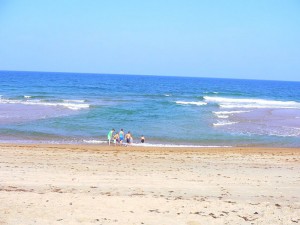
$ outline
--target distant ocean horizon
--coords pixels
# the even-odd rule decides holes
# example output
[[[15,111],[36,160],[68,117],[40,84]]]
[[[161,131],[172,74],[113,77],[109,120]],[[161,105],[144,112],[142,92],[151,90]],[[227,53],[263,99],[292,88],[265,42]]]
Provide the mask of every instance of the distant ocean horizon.
[[[113,128],[118,131],[122,128],[125,132],[130,131],[133,136],[135,145],[140,145],[139,140],[141,135],[145,135],[146,141],[145,146],[185,146],[198,147],[255,146],[278,147],[300,147],[300,82],[290,81],[246,80],[222,78],[209,78],[166,76],[130,75],[69,73],[55,72],[36,72],[0,71],[0,143],[95,144],[106,144],[107,133]]]

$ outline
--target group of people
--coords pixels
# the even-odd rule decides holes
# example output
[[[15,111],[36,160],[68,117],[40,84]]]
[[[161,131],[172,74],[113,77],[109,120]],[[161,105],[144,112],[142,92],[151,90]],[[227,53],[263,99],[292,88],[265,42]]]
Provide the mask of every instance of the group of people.
[[[122,129],[118,132],[115,133],[115,129],[113,129],[107,134],[108,142],[109,146],[113,140],[113,142],[116,145],[123,145],[124,140],[127,143],[125,144],[129,144],[133,143],[133,137],[129,130],[125,136],[125,134],[123,129]],[[145,138],[143,134],[140,139],[141,143],[143,143],[145,142]]]

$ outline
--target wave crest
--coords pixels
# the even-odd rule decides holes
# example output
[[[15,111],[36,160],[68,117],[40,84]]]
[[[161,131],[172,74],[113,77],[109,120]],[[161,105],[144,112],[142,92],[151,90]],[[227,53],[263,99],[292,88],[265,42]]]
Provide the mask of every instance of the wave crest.
[[[91,106],[89,104],[85,104],[79,103],[81,104],[66,102],[44,102],[40,100],[20,100],[6,99],[0,98],[0,104],[15,104],[32,105],[47,106],[58,107],[62,107],[67,108],[72,110],[76,110],[85,109],[89,108]]]
[[[255,99],[246,99],[232,98],[218,97],[204,96],[204,100],[207,102],[214,102],[218,104],[221,108],[285,108],[296,109],[300,109],[300,104],[299,102],[291,101],[279,101],[275,100]]]
[[[200,101],[194,102],[180,101],[176,101],[176,104],[185,105],[197,105],[198,106],[207,105],[207,103],[205,102]]]
[[[230,125],[238,123],[239,122],[233,122],[225,121],[227,122],[223,121],[220,121],[216,123],[213,123],[213,126],[223,126]]]

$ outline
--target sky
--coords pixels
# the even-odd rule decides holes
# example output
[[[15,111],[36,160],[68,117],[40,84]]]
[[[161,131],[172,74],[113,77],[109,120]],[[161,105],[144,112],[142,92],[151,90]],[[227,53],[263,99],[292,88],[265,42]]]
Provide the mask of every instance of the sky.
[[[142,1],[138,0],[113,0],[109,1],[99,0],[0,0],[0,70],[96,73],[150,75],[161,75],[207,77],[250,79],[283,80],[300,81],[300,0],[163,0]]]

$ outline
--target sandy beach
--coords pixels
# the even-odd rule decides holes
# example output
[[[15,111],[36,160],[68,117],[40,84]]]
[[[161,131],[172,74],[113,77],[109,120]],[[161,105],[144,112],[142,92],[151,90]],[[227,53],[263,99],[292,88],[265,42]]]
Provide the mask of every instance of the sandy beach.
[[[168,148],[96,146],[86,145],[31,145],[1,144],[0,149],[0,224],[20,225],[43,224],[109,224],[136,225],[140,224],[151,225],[195,225],[220,224],[300,224],[300,149],[266,148]]]

